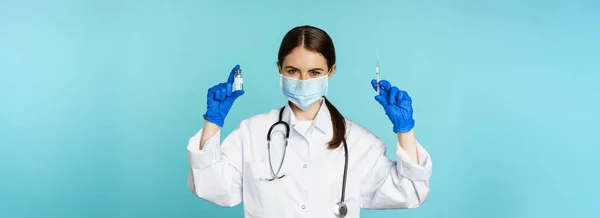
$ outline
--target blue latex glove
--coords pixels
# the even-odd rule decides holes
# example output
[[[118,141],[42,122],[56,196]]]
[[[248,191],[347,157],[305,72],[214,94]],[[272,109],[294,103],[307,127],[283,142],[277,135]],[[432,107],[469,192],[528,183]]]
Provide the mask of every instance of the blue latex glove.
[[[224,121],[234,102],[237,98],[245,93],[244,90],[238,90],[232,93],[232,86],[234,79],[234,71],[240,68],[240,65],[236,65],[231,71],[228,78],[227,82],[218,84],[212,87],[208,90],[207,99],[207,112],[203,115],[204,119],[213,123],[219,126],[219,127],[223,127]]]
[[[375,100],[377,100],[383,107],[388,117],[391,121],[393,125],[393,130],[395,133],[402,132],[408,132],[414,128],[415,122],[413,118],[413,113],[412,102],[411,98],[406,91],[400,90],[396,87],[391,85],[387,80],[380,80],[379,84],[380,86],[380,94],[375,96]],[[373,89],[377,91],[377,82],[374,78],[371,82]]]

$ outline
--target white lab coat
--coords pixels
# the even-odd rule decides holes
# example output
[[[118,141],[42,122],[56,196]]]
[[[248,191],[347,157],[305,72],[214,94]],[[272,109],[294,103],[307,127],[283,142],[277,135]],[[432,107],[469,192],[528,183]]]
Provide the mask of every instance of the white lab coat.
[[[272,178],[267,149],[267,131],[278,120],[279,108],[247,118],[220,143],[221,133],[217,133],[205,143],[202,150],[199,149],[202,129],[189,139],[187,150],[191,168],[189,174],[188,186],[196,196],[218,205],[230,207],[243,203],[245,218],[263,217],[284,218],[327,218],[334,217],[334,204],[340,200],[344,165],[344,150],[341,146],[334,150],[327,150],[327,143],[333,136],[331,118],[326,106],[323,102],[319,111],[311,125],[299,131],[299,124],[288,105],[284,108],[283,119],[290,124],[289,142],[281,173],[288,174],[280,180],[268,181],[260,181],[260,177]],[[428,152],[418,143],[419,165],[412,163],[404,150],[396,142],[398,162],[393,162],[385,156],[386,146],[382,141],[368,130],[349,120],[346,120],[347,138],[349,157],[348,173],[345,201],[348,207],[347,218],[359,218],[360,208],[371,209],[414,208],[419,206],[427,199],[432,165]],[[271,155],[274,172],[280,166],[284,142],[283,125],[279,125],[272,132]]]

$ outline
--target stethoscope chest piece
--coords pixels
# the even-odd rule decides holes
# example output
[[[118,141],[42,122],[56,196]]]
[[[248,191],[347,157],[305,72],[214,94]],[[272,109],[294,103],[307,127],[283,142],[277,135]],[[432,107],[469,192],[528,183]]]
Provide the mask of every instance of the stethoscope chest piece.
[[[334,213],[336,217],[345,217],[347,214],[347,207],[345,203],[343,202],[337,202],[334,209]]]

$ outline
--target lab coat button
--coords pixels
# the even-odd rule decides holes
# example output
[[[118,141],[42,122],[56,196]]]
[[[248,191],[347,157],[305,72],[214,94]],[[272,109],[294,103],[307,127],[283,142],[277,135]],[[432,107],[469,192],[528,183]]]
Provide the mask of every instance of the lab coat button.
[[[305,205],[302,205],[302,209],[305,209]]]
[[[303,167],[306,168],[307,168],[307,164],[304,164]]]

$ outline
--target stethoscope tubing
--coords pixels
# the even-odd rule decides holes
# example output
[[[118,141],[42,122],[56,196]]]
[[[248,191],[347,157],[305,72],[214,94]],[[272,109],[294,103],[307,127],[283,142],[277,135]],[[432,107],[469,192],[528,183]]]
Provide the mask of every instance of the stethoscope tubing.
[[[268,131],[267,136],[267,142],[268,156],[270,168],[273,178],[266,178],[265,181],[272,181],[276,179],[280,179],[287,175],[285,174],[281,175],[283,176],[278,176],[281,169],[283,165],[287,149],[288,143],[289,138],[290,128],[288,123],[282,120],[282,117],[285,106],[280,109],[278,121],[271,125]],[[285,145],[283,154],[280,165],[276,173],[272,166],[270,145],[271,139],[271,135],[272,131],[276,126],[282,124],[286,127],[285,135]],[[337,203],[337,205],[344,205],[343,208],[337,208],[341,211],[337,211],[336,214],[343,217],[347,213],[347,209],[344,202],[345,200],[345,193],[347,176],[348,164],[349,161],[347,144],[344,136],[342,145],[343,144],[345,155],[345,160],[343,176],[341,195],[340,202]],[[342,209],[345,212],[341,212]]]

